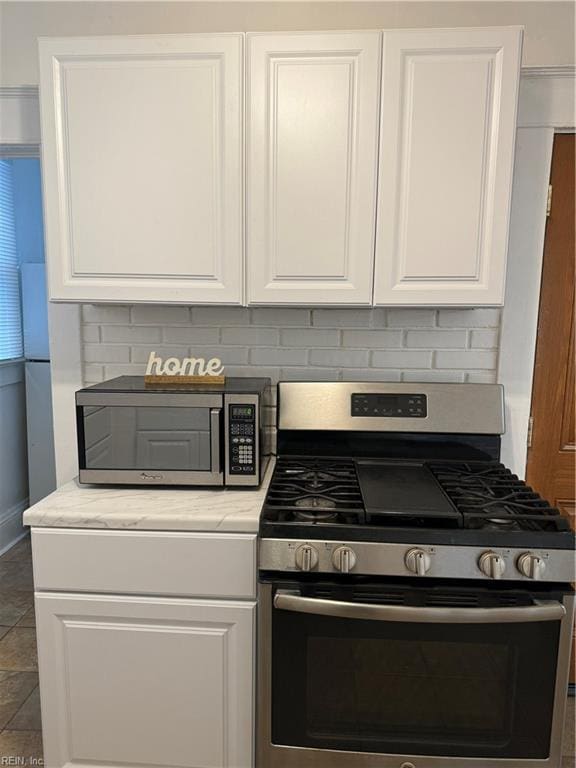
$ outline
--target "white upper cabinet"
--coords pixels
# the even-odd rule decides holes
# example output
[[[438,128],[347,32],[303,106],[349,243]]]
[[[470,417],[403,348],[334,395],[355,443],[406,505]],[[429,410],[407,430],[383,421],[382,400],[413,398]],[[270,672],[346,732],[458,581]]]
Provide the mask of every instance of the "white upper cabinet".
[[[517,28],[392,31],[384,33],[378,214],[374,304],[476,305],[497,305],[503,303],[522,32]]]
[[[377,32],[288,33],[247,35],[247,298],[251,304],[346,304],[369,305],[372,300],[381,34]]]
[[[68,301],[95,301],[205,303],[242,303],[243,229],[242,124],[243,34],[208,34],[125,37],[44,39],[40,44],[42,147],[50,299]]]

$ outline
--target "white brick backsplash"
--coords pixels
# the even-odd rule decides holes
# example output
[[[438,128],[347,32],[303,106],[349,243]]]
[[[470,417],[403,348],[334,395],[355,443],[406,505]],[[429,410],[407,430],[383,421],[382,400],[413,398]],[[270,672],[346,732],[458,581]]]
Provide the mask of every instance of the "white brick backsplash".
[[[275,385],[281,378],[281,370],[279,367],[267,366],[259,366],[251,365],[239,366],[233,365],[231,366],[226,366],[226,375],[230,377],[261,377],[270,378]],[[275,404],[275,389],[273,399]]]
[[[393,348],[400,347],[402,342],[402,331],[398,330],[349,330],[343,332],[343,337],[342,346],[345,348],[351,347],[382,348]]]
[[[310,325],[310,318],[311,314],[310,310],[295,308],[280,308],[270,307],[268,308],[255,308],[251,310],[251,320],[253,324],[264,326],[270,325],[279,327],[292,326],[300,326],[305,327]]]
[[[92,384],[99,383],[105,379],[104,366],[100,365],[92,364],[85,364],[83,370],[83,375],[84,383],[88,385]]]
[[[500,309],[440,309],[438,312],[438,323],[439,327],[468,328],[498,327],[500,322]]]
[[[436,311],[428,309],[415,309],[393,308],[387,310],[387,325],[391,327],[409,328],[412,327],[431,327],[435,325],[436,317]]]
[[[171,357],[181,358],[190,356],[190,351],[188,347],[174,346],[167,346],[159,344],[154,346],[154,350],[151,350],[150,346],[131,346],[131,356],[130,361],[134,363],[147,363],[151,351],[155,352],[157,356],[161,357],[164,361]]]
[[[437,370],[427,369],[425,370],[416,370],[404,371],[402,374],[402,380],[406,382],[417,382],[460,383],[464,381],[465,374],[461,372],[445,370]]]
[[[462,369],[468,370],[471,369],[491,370],[495,369],[497,361],[497,354],[495,350],[472,350],[452,351],[442,350],[435,353],[435,368]]]
[[[300,381],[334,381],[340,379],[340,371],[336,368],[314,368],[308,367],[292,367],[282,368],[280,372],[280,380]]]
[[[82,318],[85,323],[117,323],[128,324],[130,321],[130,307],[126,306],[122,306],[82,305]]]
[[[314,349],[310,351],[310,364],[320,366],[327,366],[337,368],[362,368],[368,366],[369,358],[369,352],[365,350],[335,349]]]
[[[274,328],[244,327],[235,327],[233,328],[223,328],[221,334],[221,340],[223,344],[239,344],[245,346],[263,346],[278,345],[280,333],[278,329]]]
[[[347,381],[372,381],[397,382],[401,380],[401,373],[402,372],[384,369],[347,369],[342,371],[342,380]]]
[[[216,344],[219,342],[220,332],[218,328],[187,326],[189,327],[165,327],[163,330],[163,338],[164,342],[169,343],[186,344],[192,347],[198,344]]]
[[[84,360],[88,363],[117,363],[130,362],[130,346],[125,345],[103,344],[86,344],[84,351]]]
[[[487,348],[494,349],[498,347],[499,337],[499,329],[484,329],[480,330],[472,330],[470,333],[470,348]]]
[[[224,346],[218,346],[210,347],[199,345],[195,345],[193,351],[195,357],[202,357],[207,360],[216,357],[222,360],[223,365],[242,365],[248,362],[248,349],[244,347]]]
[[[424,351],[402,350],[392,350],[390,351],[378,351],[372,353],[371,366],[377,368],[394,368],[402,370],[406,368],[427,368],[431,365],[432,352]]]
[[[373,310],[367,309],[320,309],[312,311],[312,323],[314,326],[327,327],[371,327],[373,320]]]
[[[466,374],[465,381],[472,383],[496,383],[496,371],[471,371]]]
[[[229,376],[267,376],[275,383],[281,380],[297,380],[494,382],[496,378],[500,313],[497,309],[328,308],[324,309],[289,308],[195,307],[143,305],[127,306],[86,306],[82,307],[84,363],[84,381],[90,384],[120,375],[142,375],[151,350],[163,357],[220,357]],[[266,417],[269,430],[274,431],[274,412],[272,408]]]
[[[102,339],[105,342],[144,343],[154,344],[155,345],[161,342],[162,334],[161,328],[157,327],[149,327],[125,325],[104,325],[101,327]]]
[[[412,331],[408,330],[406,334],[405,346],[409,348],[428,349],[455,348],[465,348],[467,343],[467,332],[464,330],[426,330]]]
[[[146,366],[143,364],[112,364],[104,366],[104,378],[105,380],[125,375],[131,376],[144,375]]]
[[[217,327],[236,325],[248,325],[250,316],[248,308],[238,307],[193,307],[191,311],[192,325],[207,325]]]
[[[142,305],[135,305],[132,309],[131,318],[133,324],[149,324],[156,325],[179,324],[189,324],[190,320],[190,311],[188,307],[184,306],[143,305]]]
[[[281,331],[281,345],[288,347],[304,347],[308,348],[315,347],[340,346],[340,331],[331,329],[299,328],[297,329],[290,329]]]
[[[96,343],[100,341],[100,327],[97,325],[91,325],[85,324],[82,329],[82,338],[85,343]]]
[[[277,348],[255,348],[250,351],[250,362],[255,365],[272,366],[282,366],[305,365],[307,361],[307,351],[299,349]]]

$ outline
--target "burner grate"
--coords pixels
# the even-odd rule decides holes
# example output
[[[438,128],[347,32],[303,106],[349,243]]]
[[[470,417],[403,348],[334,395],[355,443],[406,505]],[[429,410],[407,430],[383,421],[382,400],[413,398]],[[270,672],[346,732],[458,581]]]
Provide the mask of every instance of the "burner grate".
[[[283,522],[310,522],[314,523],[343,522],[363,522],[364,510],[354,463],[347,460],[334,460],[303,457],[302,459],[283,458],[279,457],[277,462],[271,484],[268,491],[265,503],[265,512],[275,515],[277,519]]]
[[[490,530],[569,531],[569,523],[557,509],[553,508],[527,485],[501,464],[469,463],[439,464],[431,463],[429,466],[442,487],[463,516],[465,529]]]

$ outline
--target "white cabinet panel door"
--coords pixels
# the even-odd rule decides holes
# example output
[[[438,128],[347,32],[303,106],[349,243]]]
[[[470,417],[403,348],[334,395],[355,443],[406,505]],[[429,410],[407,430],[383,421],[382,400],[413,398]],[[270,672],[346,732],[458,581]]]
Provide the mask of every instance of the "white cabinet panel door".
[[[254,34],[247,35],[248,76],[247,95],[247,226],[248,302],[255,304],[370,304],[372,292],[380,59],[380,32],[328,33]]]
[[[375,283],[375,304],[496,305],[503,303],[522,32],[516,28],[392,31],[384,33],[379,191]]]
[[[205,35],[43,39],[40,44],[42,141],[49,294],[52,300],[199,303],[242,303],[243,237],[242,118],[243,35],[239,34],[209,34]]]
[[[41,594],[36,596],[43,731],[45,764],[51,768],[102,766],[113,768],[169,766],[173,768],[251,768],[253,764],[253,629],[256,604],[231,602]]]

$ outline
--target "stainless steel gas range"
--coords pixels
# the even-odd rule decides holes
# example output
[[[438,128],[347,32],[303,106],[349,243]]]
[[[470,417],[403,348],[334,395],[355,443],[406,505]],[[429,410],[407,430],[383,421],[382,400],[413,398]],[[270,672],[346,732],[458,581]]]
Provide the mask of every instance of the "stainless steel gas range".
[[[502,388],[496,385],[341,383],[280,383],[279,387],[278,460],[261,515],[259,562],[258,768],[552,768],[559,767],[574,606],[574,537],[565,518],[500,463],[500,436],[504,430]]]

